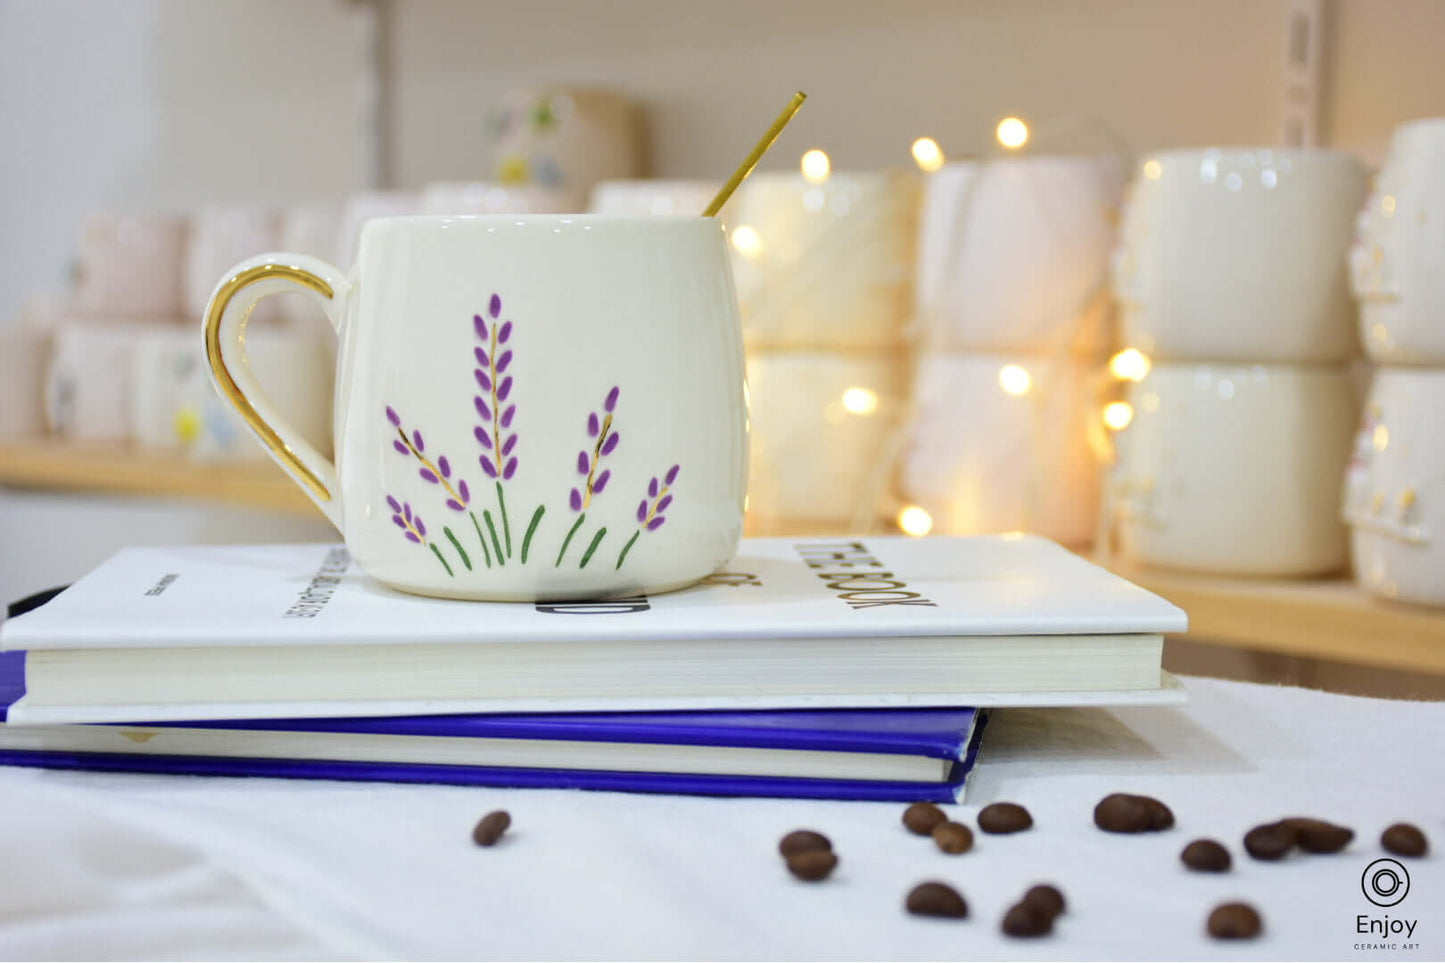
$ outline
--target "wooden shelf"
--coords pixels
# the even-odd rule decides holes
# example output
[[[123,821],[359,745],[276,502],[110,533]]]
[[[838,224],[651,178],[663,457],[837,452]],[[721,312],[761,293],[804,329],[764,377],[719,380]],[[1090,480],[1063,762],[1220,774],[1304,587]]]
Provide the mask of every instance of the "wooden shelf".
[[[1115,565],[1114,571],[1185,609],[1191,624],[1185,637],[1195,641],[1305,657],[1445,675],[1445,610],[1381,601],[1368,596],[1347,579],[1297,581],[1216,577]]]
[[[233,506],[318,517],[320,513],[301,490],[272,462],[207,463],[190,461],[182,457],[115,447],[82,446],[46,441],[0,442],[0,486],[56,491],[200,500]]]

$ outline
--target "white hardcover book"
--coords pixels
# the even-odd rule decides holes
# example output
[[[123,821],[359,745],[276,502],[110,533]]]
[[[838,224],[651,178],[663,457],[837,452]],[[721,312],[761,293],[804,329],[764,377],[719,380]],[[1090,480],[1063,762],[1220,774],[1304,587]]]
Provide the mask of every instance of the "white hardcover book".
[[[125,549],[43,607],[0,625],[0,649],[27,649],[26,696],[11,710],[12,723],[456,712],[917,705],[1085,704],[1110,693],[1134,702],[1177,698],[1160,680],[1161,634],[1186,628],[1182,610],[1045,540],[1024,535],[963,538],[745,539],[735,560],[700,586],[670,594],[587,602],[479,603],[420,598],[389,590],[357,571],[342,547],[322,545]]]

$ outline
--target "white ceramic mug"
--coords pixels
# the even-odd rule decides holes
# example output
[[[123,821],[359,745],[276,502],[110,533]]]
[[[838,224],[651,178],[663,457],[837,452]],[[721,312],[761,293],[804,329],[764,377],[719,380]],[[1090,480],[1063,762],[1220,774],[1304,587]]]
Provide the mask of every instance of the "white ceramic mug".
[[[1344,361],[1359,353],[1353,306],[1347,287],[1346,257],[1355,217],[1366,192],[1366,170],[1352,155],[1331,150],[1245,149],[1172,150],[1146,158],[1132,189],[1115,264],[1115,290],[1123,306],[1123,340],[1159,360],[1307,363]]]
[[[1434,605],[1445,605],[1445,436],[1441,433],[1440,416],[1445,410],[1445,369],[1384,368],[1377,371],[1347,476],[1344,516],[1350,526],[1356,581],[1367,591],[1378,596]]]
[[[341,532],[359,565],[378,580],[405,591],[453,598],[523,600],[661,592],[693,584],[732,558],[741,533],[747,462],[743,359],[737,307],[721,227],[714,218],[610,218],[593,216],[510,215],[380,218],[364,224],[351,274],[312,258],[276,253],[241,263],[216,289],[205,326],[207,356],[218,389]],[[318,454],[265,397],[243,357],[244,318],[259,297],[301,288],[323,305],[341,340],[335,406],[335,464]]]
[[[76,260],[77,274],[71,307],[75,314],[106,319],[179,316],[184,312],[183,283],[189,222],[184,216],[161,213],[126,213],[95,210],[85,218],[80,234]]]
[[[1346,558],[1345,534],[1338,517],[1341,483],[1356,414],[1347,366],[1156,364],[1143,381],[1130,387],[1134,419],[1118,437],[1119,460],[1114,479],[1123,554],[1136,561],[1168,567],[1240,575],[1295,576],[1322,574],[1341,568]]]
[[[1350,251],[1351,281],[1361,309],[1361,333],[1368,355],[1377,362],[1392,364],[1445,364],[1445,117],[1403,124],[1394,131],[1388,159],[1358,220],[1357,239]]]

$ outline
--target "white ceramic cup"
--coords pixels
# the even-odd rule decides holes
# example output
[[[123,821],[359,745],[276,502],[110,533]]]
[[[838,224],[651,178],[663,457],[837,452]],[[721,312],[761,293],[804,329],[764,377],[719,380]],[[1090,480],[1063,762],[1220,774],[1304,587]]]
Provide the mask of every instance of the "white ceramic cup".
[[[144,317],[180,317],[184,311],[183,284],[188,224],[184,216],[160,213],[128,213],[97,210],[84,218],[77,251],[77,274],[71,307],[75,314],[105,319]]]
[[[1403,124],[1394,131],[1388,159],[1360,216],[1356,240],[1350,254],[1352,288],[1360,303],[1361,338],[1371,359],[1386,364],[1445,364],[1445,117]]]
[[[901,473],[904,497],[928,511],[938,533],[965,534],[1028,530],[1067,544],[1082,545],[1093,539],[1098,523],[1100,464],[1089,443],[1090,421],[1098,422],[1098,408],[1091,390],[1091,374],[1099,368],[1089,362],[1051,355],[999,355],[939,352],[921,360],[914,388],[914,411]]]
[[[511,213],[556,214],[577,212],[581,207],[580,193],[555,187],[532,185],[510,185],[493,182],[438,182],[427,185],[421,195],[421,213],[437,215],[482,215]]]
[[[1123,340],[1158,360],[1176,360],[1304,363],[1345,361],[1359,352],[1353,306],[1347,287],[1346,257],[1355,217],[1366,192],[1366,168],[1350,154],[1324,150],[1208,149],[1163,152],[1145,160],[1132,190],[1114,266],[1116,293],[1123,306]]]
[[[406,591],[454,598],[524,600],[665,591],[693,584],[732,558],[742,529],[747,461],[743,358],[737,309],[721,227],[713,218],[610,218],[594,216],[509,215],[490,217],[406,217],[371,220],[362,227],[357,262],[349,274],[316,259],[276,253],[241,263],[216,288],[205,327],[208,360],[218,388],[340,531],[358,564],[381,582]],[[262,392],[243,356],[244,319],[257,298],[298,287],[319,300],[339,334],[334,465],[305,441]]]
[[[14,325],[8,328],[0,327],[0,438],[11,439],[37,438],[45,433],[44,388],[53,337],[51,330]]]
[[[1113,480],[1124,556],[1144,564],[1236,575],[1301,576],[1329,573],[1344,565],[1347,540],[1338,516],[1341,485],[1356,414],[1347,366],[1156,364],[1144,380],[1130,388],[1134,419],[1118,438],[1119,459]]]
[[[1445,409],[1445,369],[1384,367],[1377,371],[1347,476],[1344,516],[1351,529],[1355,577],[1363,589],[1377,596],[1445,607],[1445,438],[1439,421]]]
[[[132,363],[138,343],[149,334],[185,331],[168,319],[150,321],[73,318],[59,323],[54,334],[54,345],[45,377],[44,398],[45,417],[50,431],[68,441],[117,444],[131,441],[131,398],[134,387]]]
[[[1096,356],[1112,346],[1112,313],[1108,309],[1108,263],[1121,198],[1123,174],[1118,160],[1108,156],[1041,156],[948,164],[926,178],[919,229],[916,303],[925,343],[942,349],[990,352],[1067,352]]]

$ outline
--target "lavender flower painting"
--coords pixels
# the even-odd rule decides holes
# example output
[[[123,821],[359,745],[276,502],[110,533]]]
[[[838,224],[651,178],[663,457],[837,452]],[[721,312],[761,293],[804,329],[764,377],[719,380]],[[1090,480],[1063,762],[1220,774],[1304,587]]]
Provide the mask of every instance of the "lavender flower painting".
[[[387,419],[396,431],[397,436],[392,445],[399,455],[415,459],[419,464],[418,475],[424,482],[444,489],[446,507],[455,512],[466,512],[477,527],[476,517],[467,509],[472,497],[468,483],[459,477],[453,480],[453,469],[446,455],[439,455],[434,462],[426,454],[425,440],[420,430],[407,431],[398,412],[389,405],[385,410]],[[443,532],[455,549],[467,570],[472,570],[472,561],[456,536],[448,526],[443,526]],[[486,553],[486,545],[484,540],[481,545]],[[488,568],[492,564],[487,557]]]
[[[414,512],[409,502],[399,502],[394,496],[386,495],[386,501],[392,513],[391,518],[394,524],[401,528],[406,539],[415,544],[428,546],[442,565],[450,577],[455,577],[451,567],[435,543],[426,540],[427,529],[420,515]]]
[[[643,532],[653,532],[659,529],[666,521],[665,513],[673,503],[674,498],[671,492],[680,470],[680,466],[675,464],[662,476],[661,483],[657,477],[651,478],[647,491],[647,497],[641,500],[636,511],[636,517],[639,527],[627,542],[619,554],[615,568],[620,569],[631,549]]]
[[[494,481],[502,533],[500,539],[490,512],[483,512],[500,563],[513,556],[513,543],[503,483],[513,478],[518,466],[518,433],[512,429],[518,406],[510,400],[515,380],[509,370],[515,357],[510,343],[514,326],[510,320],[502,320],[502,299],[494,292],[489,300],[485,317],[481,314],[473,315],[473,329],[479,344],[472,349],[476,365],[472,373],[478,390],[472,400],[479,422],[472,433],[483,450],[478,459],[482,471]],[[523,544],[521,561],[525,562],[531,539],[545,509],[540,505],[534,513]]]
[[[560,566],[574,536],[584,522],[593,498],[604,491],[611,476],[611,470],[602,467],[603,461],[617,449],[620,435],[613,429],[614,416],[621,389],[614,385],[605,397],[601,412],[594,411],[589,414],[586,427],[591,443],[590,447],[579,451],[576,462],[576,472],[583,480],[570,490],[569,507],[578,516],[564,540],[554,567]],[[594,536],[579,563],[579,568],[585,567],[606,535],[605,525]]]

